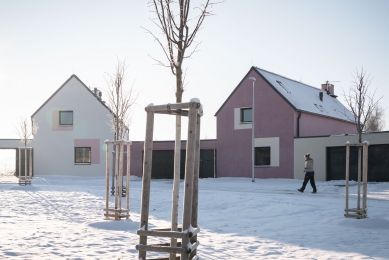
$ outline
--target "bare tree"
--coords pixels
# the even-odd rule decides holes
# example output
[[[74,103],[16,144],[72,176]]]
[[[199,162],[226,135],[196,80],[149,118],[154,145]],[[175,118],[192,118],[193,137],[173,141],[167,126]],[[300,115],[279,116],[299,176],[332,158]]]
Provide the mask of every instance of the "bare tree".
[[[138,97],[139,93],[135,91],[133,83],[130,88],[126,89],[124,84],[126,79],[126,68],[125,60],[121,62],[118,58],[116,68],[114,73],[111,74],[107,73],[105,79],[107,83],[108,87],[107,93],[108,99],[108,106],[113,113],[109,114],[110,119],[108,123],[115,134],[114,140],[120,140],[126,138],[129,132],[129,128],[131,120],[131,108],[135,103]]]
[[[158,42],[162,49],[167,60],[167,63],[153,58],[159,65],[170,68],[172,73],[176,78],[176,102],[178,103],[182,102],[182,95],[184,91],[183,63],[184,59],[189,58],[196,52],[198,47],[201,42],[196,42],[194,41],[198,32],[201,28],[203,22],[206,16],[209,16],[213,14],[209,10],[215,3],[213,3],[208,0],[203,4],[194,8],[198,12],[193,19],[189,17],[190,5],[191,0],[181,0],[177,1],[165,0],[153,0],[148,3],[157,17],[150,20],[159,28],[162,35],[163,41],[160,40],[154,33],[147,29],[144,30],[152,35],[156,42]],[[189,50],[193,43],[195,43],[194,47],[189,51]],[[193,27],[193,31],[190,31],[189,27]]]
[[[384,130],[385,126],[384,113],[385,109],[378,105],[373,110],[371,115],[369,119],[367,120],[363,130],[365,132],[375,132]]]
[[[197,34],[201,28],[205,17],[213,14],[209,10],[215,3],[205,0],[205,3],[193,8],[199,12],[192,18],[189,17],[191,0],[149,0],[149,6],[156,17],[150,20],[159,28],[163,40],[160,40],[154,33],[147,29],[144,30],[152,35],[154,39],[161,47],[166,58],[167,62],[152,58],[160,65],[169,68],[176,79],[175,89],[176,103],[181,103],[184,90],[185,75],[183,75],[183,63],[184,59],[189,58],[196,52],[198,47],[201,42],[196,42],[195,39]],[[172,223],[171,230],[177,230],[178,222],[178,205],[180,170],[181,130],[181,116],[176,114],[176,127],[175,148],[174,159],[175,163],[174,168],[174,179],[172,201]],[[176,245],[176,239],[172,238],[171,243],[172,247]],[[169,259],[176,259],[175,254],[171,254]],[[190,49],[193,43],[195,45]]]
[[[362,68],[359,72],[358,68],[353,75],[354,80],[352,84],[347,95],[344,91],[345,100],[353,115],[355,123],[359,137],[358,142],[362,144],[362,133],[366,124],[369,120],[376,109],[382,97],[381,96],[378,100],[374,100],[376,90],[372,93],[369,92],[369,88],[371,83],[370,75],[366,75],[366,71]]]
[[[17,126],[16,131],[20,139],[20,142],[23,143],[24,147],[27,147],[27,144],[31,142],[31,139],[34,134],[36,134],[39,128],[38,124],[36,123],[34,119],[33,118],[30,122],[26,116],[22,116],[20,119],[18,127]]]

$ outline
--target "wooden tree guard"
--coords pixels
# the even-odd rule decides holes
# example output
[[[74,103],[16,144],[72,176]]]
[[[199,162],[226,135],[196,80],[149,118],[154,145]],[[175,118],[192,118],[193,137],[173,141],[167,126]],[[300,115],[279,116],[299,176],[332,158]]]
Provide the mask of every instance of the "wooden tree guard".
[[[198,206],[198,186],[199,166],[200,118],[203,112],[199,99],[193,99],[189,102],[155,106],[151,104],[145,108],[147,113],[146,134],[144,149],[142,191],[141,212],[140,229],[136,230],[139,237],[139,243],[136,247],[139,259],[146,260],[146,252],[162,252],[169,253],[170,258],[156,258],[160,260],[177,259],[185,260],[194,259],[199,259],[196,253],[199,243],[197,240],[197,233],[201,232],[197,224]],[[186,158],[184,186],[184,197],[182,221],[182,228],[174,228],[173,221],[170,228],[156,229],[148,229],[149,206],[150,196],[150,187],[152,163],[154,118],[154,113],[188,116],[188,134],[186,146]],[[170,243],[147,245],[147,236],[170,238]],[[177,239],[181,239],[181,243],[177,243]]]
[[[32,147],[20,147],[18,148],[19,156],[19,161],[18,165],[19,175],[19,185],[31,185],[32,173]],[[22,163],[21,165],[22,159],[22,150],[24,150],[24,175],[22,175]]]
[[[130,185],[130,149],[131,141],[117,140],[119,141],[111,141],[105,140],[106,148],[106,203],[104,211],[105,211],[104,215],[107,219],[112,218],[116,220],[120,220],[123,218],[129,219],[130,215],[129,191]],[[110,198],[109,185],[109,167],[110,163],[109,150],[110,145],[112,145],[115,151],[113,154],[114,158],[115,167],[113,167],[112,177],[113,185],[115,190],[114,195],[114,208],[110,208],[110,204],[109,202]],[[126,145],[127,151],[126,184],[125,188],[126,208],[122,208],[123,176],[123,162],[125,154],[124,149],[124,145]]]
[[[350,144],[348,141],[346,144],[346,178],[345,176],[346,182],[346,205],[344,217],[348,218],[354,218],[361,219],[367,217],[367,207],[366,203],[367,197],[367,186],[368,164],[368,149],[369,143],[365,141],[364,143]],[[349,208],[349,172],[350,150],[350,146],[354,146],[358,147],[358,179],[357,208]],[[363,182],[362,205],[362,209],[360,206],[360,198],[361,170],[361,148],[363,148]]]

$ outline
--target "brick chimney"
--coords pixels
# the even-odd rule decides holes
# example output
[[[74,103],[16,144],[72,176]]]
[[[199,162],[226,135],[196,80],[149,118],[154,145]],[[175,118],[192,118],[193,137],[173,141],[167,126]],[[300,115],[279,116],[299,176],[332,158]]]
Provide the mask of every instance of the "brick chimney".
[[[328,94],[330,94],[334,95],[334,85],[327,82],[326,83],[321,85],[321,89],[327,91]]]

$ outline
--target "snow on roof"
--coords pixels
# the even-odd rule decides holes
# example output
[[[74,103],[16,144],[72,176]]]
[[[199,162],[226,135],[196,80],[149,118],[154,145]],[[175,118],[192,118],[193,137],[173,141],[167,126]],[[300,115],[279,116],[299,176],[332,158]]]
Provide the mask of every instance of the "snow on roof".
[[[255,67],[258,73],[285,98],[287,102],[291,104],[296,110],[298,110],[320,115],[339,119],[351,122],[354,122],[352,113],[335,97],[330,96],[326,91],[305,84],[270,72],[257,67]],[[320,99],[320,92],[323,92],[323,97],[322,102]]]

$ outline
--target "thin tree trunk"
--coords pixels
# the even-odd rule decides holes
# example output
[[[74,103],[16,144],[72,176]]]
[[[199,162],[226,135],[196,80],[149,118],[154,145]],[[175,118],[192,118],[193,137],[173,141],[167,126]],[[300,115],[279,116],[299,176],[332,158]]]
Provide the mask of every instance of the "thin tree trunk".
[[[175,139],[174,162],[174,178],[173,182],[172,203],[171,226],[172,231],[178,231],[178,210],[179,190],[180,178],[181,146],[181,115],[176,115],[176,134]],[[181,69],[177,69],[176,80],[176,89],[177,87],[176,96],[176,103],[182,103],[182,95],[183,91],[182,86],[182,73]],[[174,247],[177,245],[177,239],[173,238],[171,240],[171,246]],[[176,260],[176,254],[171,252],[169,260]]]

